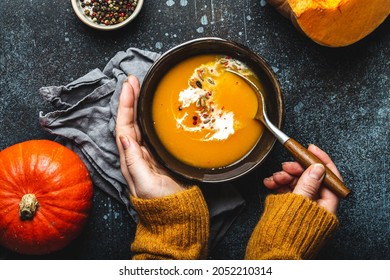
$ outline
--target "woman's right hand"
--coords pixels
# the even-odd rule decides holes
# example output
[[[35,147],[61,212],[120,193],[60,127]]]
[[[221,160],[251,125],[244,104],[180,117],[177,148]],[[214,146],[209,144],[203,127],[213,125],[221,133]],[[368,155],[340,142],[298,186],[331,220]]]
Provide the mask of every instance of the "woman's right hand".
[[[316,202],[330,212],[336,214],[337,209],[339,202],[339,198],[333,192],[326,188],[321,186],[325,171],[324,165],[329,168],[332,172],[342,180],[342,178],[334,163],[327,154],[315,145],[310,145],[308,149],[310,151],[320,159],[325,164],[314,164],[310,166],[305,170],[298,162],[284,162],[282,165],[282,171],[274,173],[271,177],[264,179],[264,185],[268,188],[274,190],[279,193],[283,193],[290,192],[304,196]]]

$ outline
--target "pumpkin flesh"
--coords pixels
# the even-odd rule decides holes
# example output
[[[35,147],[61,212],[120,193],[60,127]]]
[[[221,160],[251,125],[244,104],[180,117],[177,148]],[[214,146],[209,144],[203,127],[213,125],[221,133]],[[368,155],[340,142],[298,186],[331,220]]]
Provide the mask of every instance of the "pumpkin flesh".
[[[364,38],[378,27],[388,16],[390,12],[390,1],[386,0],[370,0],[366,1],[358,0],[267,0],[270,4],[276,7],[279,12],[291,20],[296,27],[318,44],[330,47],[340,47],[350,45]]]

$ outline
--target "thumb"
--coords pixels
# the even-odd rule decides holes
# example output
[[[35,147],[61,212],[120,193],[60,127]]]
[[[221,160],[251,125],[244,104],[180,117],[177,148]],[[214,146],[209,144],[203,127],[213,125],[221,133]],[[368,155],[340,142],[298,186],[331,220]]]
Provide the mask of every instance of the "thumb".
[[[302,174],[297,183],[294,189],[293,193],[302,195],[306,197],[311,199],[315,199],[318,193],[323,179],[325,174],[325,167],[321,164],[314,164],[310,166],[302,173]]]
[[[125,167],[128,171],[130,175],[133,179],[135,184],[142,182],[145,180],[147,181],[150,176],[150,169],[149,165],[144,158],[142,150],[138,143],[131,137],[120,135],[119,138],[124,151],[124,159]]]

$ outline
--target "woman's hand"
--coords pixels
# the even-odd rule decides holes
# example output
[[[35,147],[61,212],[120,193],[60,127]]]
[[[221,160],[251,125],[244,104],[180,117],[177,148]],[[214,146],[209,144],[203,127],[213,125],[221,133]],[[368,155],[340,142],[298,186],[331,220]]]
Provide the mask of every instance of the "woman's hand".
[[[339,203],[339,198],[331,191],[325,187],[321,187],[321,183],[323,179],[325,170],[324,166],[321,164],[314,164],[310,166],[305,170],[298,162],[286,162],[282,164],[282,171],[275,173],[270,177],[264,180],[264,185],[268,188],[274,190],[279,193],[293,192],[293,193],[302,195],[311,199],[331,213],[335,214]],[[310,145],[308,149],[315,155],[337,176],[342,180],[341,176],[331,158],[323,151],[315,145]]]
[[[166,171],[156,162],[142,143],[141,134],[137,122],[137,104],[140,88],[138,79],[134,76],[129,76],[127,81],[123,83],[118,109],[116,127],[116,141],[120,157],[120,161],[121,171],[129,187],[132,196],[145,199],[162,197],[176,193],[185,189],[184,185],[180,184],[168,176]]]

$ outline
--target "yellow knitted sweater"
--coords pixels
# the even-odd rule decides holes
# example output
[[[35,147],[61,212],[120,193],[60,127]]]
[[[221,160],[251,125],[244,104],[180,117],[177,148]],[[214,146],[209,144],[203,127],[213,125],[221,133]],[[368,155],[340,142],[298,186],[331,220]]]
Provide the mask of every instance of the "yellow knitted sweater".
[[[167,197],[154,199],[141,199],[132,197],[132,202],[139,215],[139,221],[136,231],[135,239],[131,247],[134,254],[133,259],[207,259],[207,246],[209,235],[209,215],[207,206],[201,192],[197,186],[189,189]],[[314,202],[302,196],[289,193],[290,194],[269,195],[266,199],[264,213],[256,226],[248,243],[245,259],[312,259],[324,243],[337,227],[338,223],[336,216],[328,212]]]

